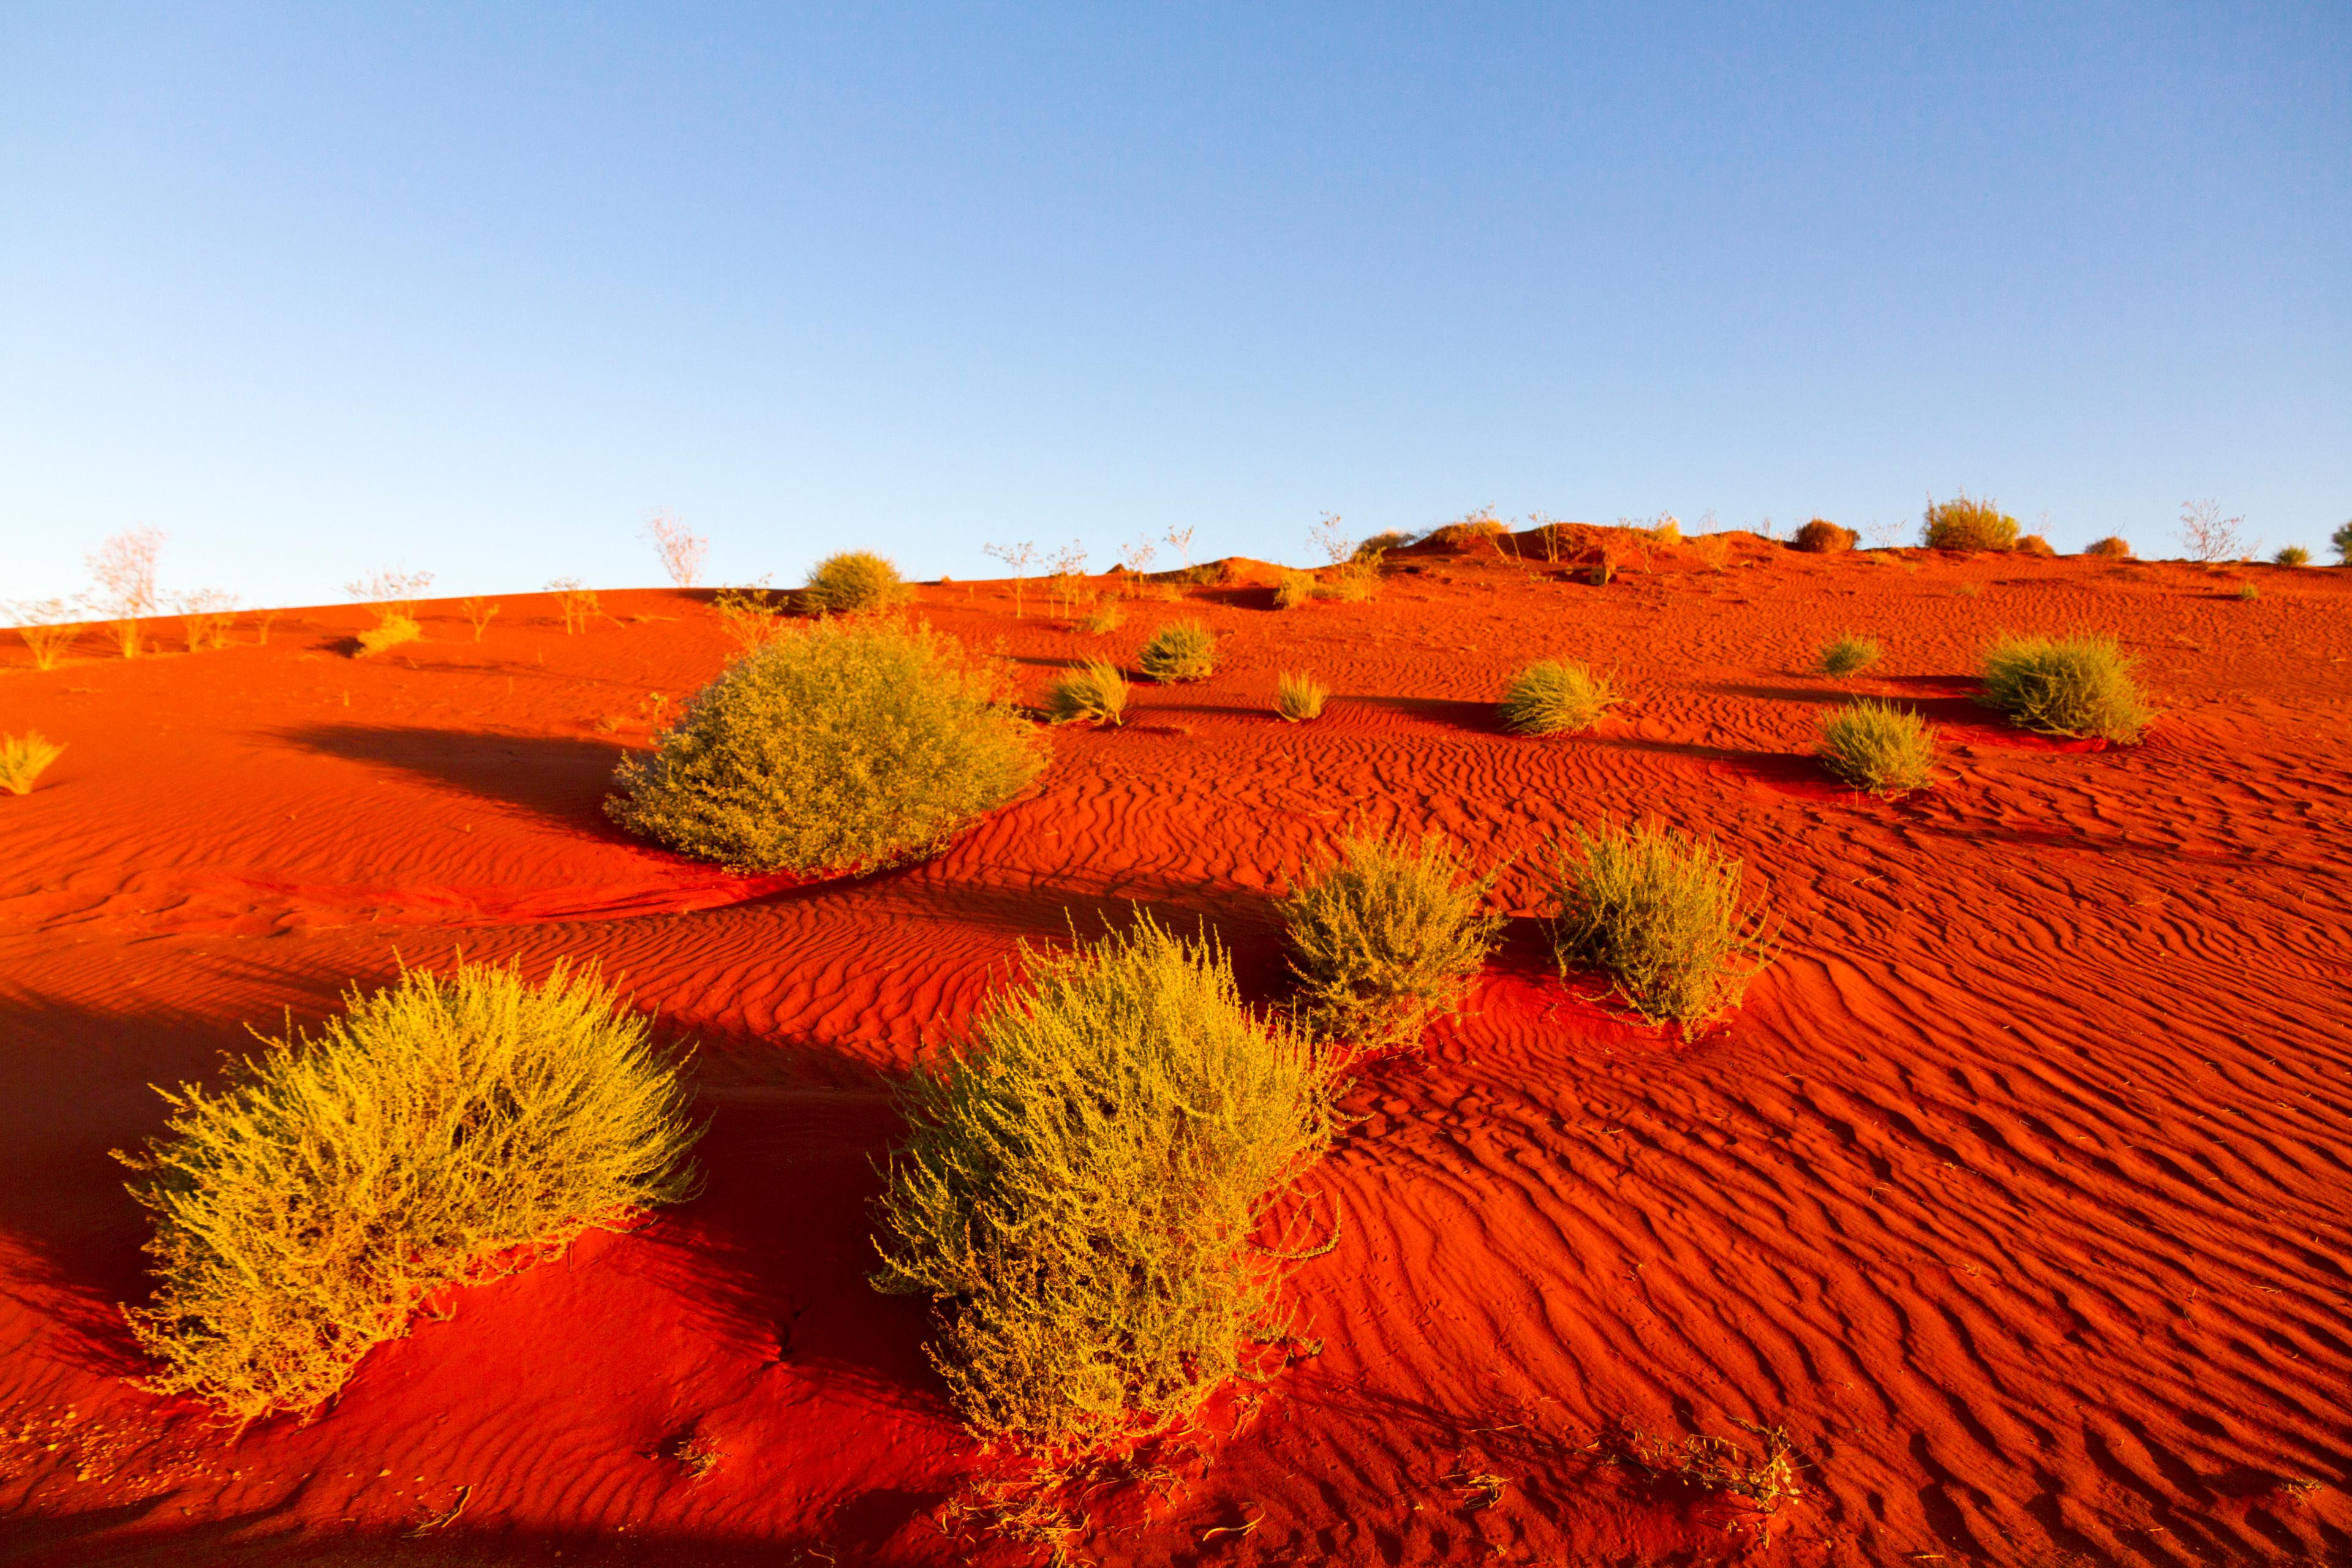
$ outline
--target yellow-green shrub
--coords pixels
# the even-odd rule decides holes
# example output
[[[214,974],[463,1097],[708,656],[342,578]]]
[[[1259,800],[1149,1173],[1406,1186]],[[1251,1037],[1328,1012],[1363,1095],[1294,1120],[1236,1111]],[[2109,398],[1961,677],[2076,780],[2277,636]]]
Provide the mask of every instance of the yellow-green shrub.
[[[909,631],[868,616],[809,624],[744,653],[688,702],[677,722],[656,738],[655,752],[624,760],[604,809],[621,826],[740,871],[871,869],[932,854],[966,824],[1017,795],[1045,766],[1042,742],[1005,698],[996,672],[971,660],[955,640],[920,626]]]
[[[421,626],[409,616],[390,613],[383,616],[377,625],[358,634],[356,657],[364,658],[381,653],[391,647],[421,640],[423,636]]]
[[[1823,673],[1835,677],[1843,677],[1855,673],[1875,663],[1882,655],[1881,646],[1875,640],[1846,632],[1824,645],[1820,654],[1820,668]]]
[[[1803,552],[1829,553],[1851,551],[1858,542],[1858,533],[1826,520],[1815,518],[1796,531],[1790,541],[1792,548]]]
[[[1825,715],[1819,753],[1831,772],[1854,788],[1882,795],[1896,795],[1923,787],[1928,783],[1937,752],[1936,733],[1914,710],[1867,699],[1832,710]]]
[[[1516,732],[1532,734],[1580,731],[1591,728],[1612,707],[1622,701],[1610,677],[1595,675],[1584,663],[1573,661],[1541,661],[1525,668],[1513,680],[1499,708],[1504,727]]]
[[[1212,676],[1214,666],[1214,637],[1206,626],[1197,622],[1182,621],[1161,626],[1144,646],[1138,657],[1138,666],[1148,678],[1164,683],[1196,681]]]
[[[1741,902],[1742,865],[1706,841],[1688,839],[1671,829],[1645,825],[1628,831],[1611,826],[1573,829],[1576,854],[1555,845],[1551,940],[1563,975],[1573,965],[1589,964],[1609,973],[1621,998],[1650,1022],[1676,1021],[1689,1029],[1734,1005],[1748,979],[1769,961],[1763,919]]]
[[[20,735],[0,735],[0,790],[19,796],[29,794],[36,781],[65,749],[62,743],[53,742],[35,730]]]
[[[1993,501],[1969,499],[1964,492],[1954,500],[1929,503],[1923,521],[1923,542],[1928,548],[1960,552],[2011,550],[2015,545],[2020,532],[2016,519],[2001,512]]]
[[[1320,715],[1328,694],[1326,687],[1310,673],[1278,672],[1274,707],[1276,715],[1290,723],[1310,721]]]
[[[2003,636],[1987,647],[1982,657],[1982,700],[2021,728],[2058,736],[2103,738],[2120,744],[2136,744],[2154,715],[2142,700],[2132,673],[2132,661],[2112,639],[2094,637],[2065,638]]]
[[[1300,1012],[1315,1032],[1352,1041],[1366,1051],[1415,1044],[1431,1018],[1452,1012],[1497,940],[1503,919],[1481,910],[1494,878],[1472,876],[1449,841],[1434,834],[1408,846],[1368,833],[1340,839],[1333,857],[1278,902],[1299,984]]]
[[[968,1426],[979,1436],[1055,1448],[1094,1443],[1182,1417],[1235,1373],[1253,1372],[1252,1347],[1283,1333],[1278,1257],[1260,1245],[1271,1205],[1329,1143],[1333,1123],[1328,1077],[1305,1038],[1251,1015],[1239,999],[1227,954],[1211,939],[1182,942],[1148,921],[1065,956],[1024,952],[1029,983],[985,1007],[961,1051],[914,1074],[906,1094],[908,1138],[893,1154],[878,1206],[881,1290],[929,1295],[940,1304],[940,1331],[929,1352]]]
[[[695,1139],[675,1058],[652,1047],[645,1019],[625,1010],[593,971],[558,969],[534,987],[511,968],[461,963],[448,978],[404,969],[394,985],[365,995],[355,987],[319,1036],[270,1040],[216,1092],[188,1085],[164,1094],[172,1109],[165,1133],[124,1161],[141,1174],[131,1190],[153,1215],[154,1300],[125,1312],[137,1341],[164,1366],[144,1387],[203,1398],[244,1421],[278,1410],[310,1411],[334,1394],[372,1346],[402,1334],[420,1301],[444,1286],[486,1280],[530,1265],[593,1226],[619,1226],[648,1208],[690,1196],[696,1178],[685,1157]]]
[[[1123,612],[1116,600],[1104,599],[1090,608],[1087,614],[1076,622],[1076,630],[1090,635],[1105,635],[1118,628],[1123,623]]]
[[[1313,596],[1315,584],[1311,574],[1296,570],[1286,570],[1281,574],[1273,592],[1276,608],[1286,610],[1295,608],[1307,602]]]
[[[800,592],[800,603],[820,615],[852,614],[892,609],[911,600],[915,590],[902,581],[894,563],[869,551],[838,552],[823,560],[812,572],[805,586]]]
[[[2311,558],[2308,549],[2299,545],[2287,545],[2280,549],[2273,557],[2274,563],[2285,567],[2298,568],[2307,566]]]
[[[1120,725],[1129,692],[1129,683],[1119,668],[1105,660],[1090,660],[1058,676],[1048,690],[1045,711],[1054,723],[1089,721],[1109,726]]]
[[[2087,545],[2083,553],[2087,556],[2126,560],[2133,559],[2134,553],[2127,542],[2118,536],[2106,536]]]

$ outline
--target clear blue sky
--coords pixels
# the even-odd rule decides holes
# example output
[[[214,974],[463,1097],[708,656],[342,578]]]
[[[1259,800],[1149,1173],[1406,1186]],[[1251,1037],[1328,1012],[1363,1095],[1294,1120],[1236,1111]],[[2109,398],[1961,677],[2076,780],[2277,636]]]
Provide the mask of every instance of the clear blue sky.
[[[792,582],[833,548],[880,547],[918,575],[981,574],[984,541],[1087,542],[1098,566],[1136,534],[1196,527],[1195,553],[1308,559],[1307,527],[1327,509],[1360,532],[1430,526],[1480,505],[1603,521],[1622,515],[1914,525],[1927,493],[1987,492],[2067,549],[2110,531],[2164,553],[2182,500],[2214,497],[2262,543],[2313,545],[2352,515],[2352,5],[2297,5],[972,6],[9,5],[0,34],[0,600],[78,590],[85,552],[115,528],[165,529],[164,583],[303,603],[377,565],[434,571],[446,592],[522,590],[569,574],[608,587],[659,580],[641,521],[667,505],[712,538],[711,576]]]

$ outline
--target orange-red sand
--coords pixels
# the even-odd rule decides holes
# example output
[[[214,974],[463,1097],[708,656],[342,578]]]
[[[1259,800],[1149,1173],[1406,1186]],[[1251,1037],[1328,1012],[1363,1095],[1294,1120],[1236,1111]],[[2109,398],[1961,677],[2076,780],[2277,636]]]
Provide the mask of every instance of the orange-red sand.
[[[91,637],[51,673],[0,652],[0,731],[37,728],[69,747],[33,795],[0,799],[0,1555],[11,1563],[942,1563],[1029,1557],[941,1531],[940,1506],[980,1468],[923,1357],[924,1305],[869,1291],[866,1203],[893,1130],[892,1079],[1005,978],[1017,942],[1055,941],[1129,901],[1226,935],[1253,996],[1282,993],[1271,896],[1340,826],[1357,819],[1444,828],[1507,871],[1500,893],[1520,916],[1469,1005],[1421,1055],[1368,1066],[1347,1100],[1358,1119],[1308,1189],[1343,1218],[1339,1245],[1294,1277],[1319,1354],[1227,1402],[1174,1485],[1104,1493],[1085,1553],[1105,1563],[2215,1563],[2352,1560],[2352,571],[1808,555],[1741,538],[1723,573],[1666,549],[1599,589],[1538,563],[1423,554],[1370,602],[1275,612],[1262,586],[1133,602],[1121,632],[1094,639],[986,584],[925,587],[921,614],[1013,663],[1033,693],[1066,660],[1132,649],[1161,621],[1194,613],[1224,636],[1214,679],[1139,692],[1125,731],[1060,731],[1045,785],[925,865],[856,881],[741,880],[623,837],[598,810],[618,751],[644,743],[646,693],[690,693],[729,652],[701,601],[665,591],[607,595],[612,617],[568,637],[546,599],[512,597],[478,645],[452,605],[426,606],[427,642],[363,663],[346,657],[357,609],[296,612],[264,646],[121,662]],[[157,1084],[210,1073],[257,1027],[315,1020],[344,984],[468,955],[594,956],[700,1051],[708,1195],[520,1278],[467,1292],[375,1355],[319,1418],[228,1432],[192,1405],[144,1395],[115,1304],[142,1295],[142,1220],[108,1155],[158,1129]],[[1548,971],[1533,919],[1541,846],[1569,823],[1649,816],[1719,837],[1780,918],[1785,951],[1724,1026],[1689,1044],[1633,1025]],[[2062,748],[2009,733],[1970,701],[1975,647],[1992,629],[2110,631],[2137,655],[2163,717],[2138,750]],[[1916,702],[1950,742],[1942,785],[1895,805],[1832,788],[1806,753],[1836,684],[1806,673],[1820,641],[1849,627],[1886,640],[1885,663],[1843,688]],[[1743,1436],[1737,1421],[1785,1426],[1810,1468],[1770,1525],[1637,1486],[1589,1450],[1608,1425]],[[1633,700],[1596,735],[1538,742],[1498,733],[1490,706],[1516,665],[1549,655],[1614,666]],[[1265,711],[1277,669],[1313,669],[1338,693],[1320,722],[1286,726]],[[724,1455],[698,1482],[671,1455],[692,1435]]]

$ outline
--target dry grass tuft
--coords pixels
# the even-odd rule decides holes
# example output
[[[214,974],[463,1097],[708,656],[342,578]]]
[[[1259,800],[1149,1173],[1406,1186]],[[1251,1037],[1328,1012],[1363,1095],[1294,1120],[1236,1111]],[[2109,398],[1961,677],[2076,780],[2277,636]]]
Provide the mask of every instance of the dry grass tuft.
[[[31,792],[38,776],[53,763],[65,748],[62,743],[52,742],[37,731],[29,731],[22,735],[0,735],[0,790],[20,797]]]
[[[1803,552],[1828,553],[1852,551],[1859,540],[1857,532],[1817,517],[1797,530],[1790,541],[1791,548]]]
[[[964,1049],[913,1075],[905,1098],[909,1134],[890,1161],[879,1217],[877,1289],[931,1296],[942,1309],[931,1355],[968,1426],[981,1437],[1067,1452],[1182,1419],[1233,1376],[1265,1371],[1265,1350],[1288,1329],[1278,1301],[1283,1239],[1265,1237],[1276,1204],[1329,1144],[1333,1125],[1329,1077],[1306,1039],[1244,1007],[1224,951],[1211,938],[1186,942],[1148,920],[1065,955],[1024,951],[1028,983],[984,1008]]]
[[[2086,556],[2126,560],[2134,559],[2134,552],[2129,543],[2118,536],[2106,536],[2087,545],[2083,552]]]
[[[1039,738],[1011,705],[998,672],[971,659],[953,638],[868,617],[846,617],[807,625],[743,654],[690,700],[677,722],[656,738],[655,752],[624,760],[604,809],[622,827],[737,870],[813,872],[880,868],[932,854],[970,821],[1013,798],[1045,765]]]
[[[1842,634],[1823,646],[1820,655],[1820,669],[1823,674],[1842,678],[1854,674],[1876,663],[1884,651],[1876,640],[1850,632]]]
[[[1147,641],[1138,656],[1138,667],[1146,677],[1163,684],[1195,681],[1207,679],[1213,673],[1215,645],[1213,634],[1200,622],[1181,621],[1163,626]]]
[[[1735,1499],[1759,1515],[1769,1516],[1804,1496],[1797,1475],[1801,1464],[1784,1429],[1738,1422],[1756,1440],[1751,1447],[1726,1437],[1698,1434],[1676,1439],[1654,1436],[1627,1426],[1605,1434],[1598,1447],[1603,1462],[1635,1472],[1647,1484]]]
[[[1309,601],[1314,596],[1315,584],[1312,574],[1305,571],[1286,570],[1281,574],[1274,591],[1274,603],[1276,609],[1287,610],[1297,608]]]
[[[1990,500],[1971,500],[1963,491],[1956,500],[1940,503],[1930,500],[1923,521],[1923,543],[1929,548],[1952,552],[2009,551],[2016,546],[2020,530],[2015,519],[2004,513]]]
[[[422,626],[413,618],[404,615],[393,614],[384,616],[376,626],[358,633],[355,658],[369,658],[383,652],[392,647],[422,640]]]
[[[1288,722],[1301,722],[1319,718],[1328,694],[1328,689],[1310,673],[1278,672],[1273,708],[1277,716]]]
[[[2297,568],[2307,566],[2311,559],[2310,552],[2305,547],[2298,545],[2288,545],[2280,549],[2273,556],[2273,563],[2284,567]]]
[[[1432,1019],[1452,1013],[1499,937],[1503,917],[1481,911],[1496,876],[1473,877],[1448,839],[1433,833],[1409,846],[1369,832],[1341,838],[1329,859],[1278,902],[1300,987],[1298,1009],[1312,1030],[1374,1051],[1413,1046]]]
[[[2132,671],[2133,660],[2110,638],[2085,637],[2068,638],[2002,636],[1982,653],[1982,703],[2004,713],[2019,728],[2055,736],[2103,738],[2118,744],[2136,744],[2155,715],[2143,701]]]
[[[1339,602],[1354,603],[1366,602],[1375,596],[1381,578],[1379,552],[1367,556],[1360,551],[1357,558],[1332,568],[1328,578],[1315,589],[1316,596]]]
[[[189,1084],[163,1094],[172,1108],[166,1132],[124,1162],[141,1175],[131,1191],[153,1215],[154,1302],[125,1310],[134,1336],[165,1368],[142,1385],[157,1394],[194,1395],[245,1421],[278,1410],[308,1412],[333,1395],[372,1346],[398,1335],[433,1291],[517,1272],[593,1226],[619,1227],[646,1209],[690,1196],[697,1183],[685,1156],[698,1133],[688,1120],[677,1058],[654,1049],[645,1019],[626,1010],[593,971],[559,968],[535,987],[512,968],[462,963],[446,978],[404,968],[394,985],[366,995],[355,988],[319,1036],[269,1040],[215,1093]]]
[[[1514,679],[1500,705],[1500,715],[1506,729],[1527,735],[1573,732],[1588,730],[1622,699],[1609,676],[1596,676],[1584,663],[1573,661],[1542,661],[1526,668]]]
[[[1075,625],[1081,633],[1097,636],[1106,635],[1118,629],[1124,623],[1124,613],[1117,600],[1105,598],[1095,605]]]
[[[851,615],[881,612],[898,607],[913,600],[914,589],[903,582],[893,562],[867,551],[838,552],[823,560],[812,572],[798,598],[803,606],[817,615]]]
[[[2044,537],[2039,534],[2024,534],[2018,539],[2014,547],[2017,552],[2041,558],[2053,558],[2057,552]]]
[[[1058,676],[1048,689],[1045,710],[1050,721],[1058,724],[1085,721],[1113,727],[1120,725],[1129,694],[1129,685],[1123,672],[1114,663],[1092,659]]]
[[[2252,582],[2242,582],[2235,592],[2235,596],[2242,601],[2257,600],[2262,595],[2259,586]]]
[[[43,671],[53,670],[84,627],[64,620],[68,605],[65,600],[52,599],[6,607],[8,612],[23,617],[25,623],[16,628],[18,637],[32,656],[34,668]]]
[[[714,594],[710,605],[725,634],[741,651],[758,648],[785,634],[789,627],[783,617],[785,607],[778,592],[761,585],[720,588]]]
[[[1742,865],[1705,840],[1688,839],[1671,829],[1645,825],[1628,831],[1606,826],[1595,830],[1573,829],[1577,855],[1555,844],[1551,941],[1563,977],[1572,965],[1591,964],[1611,975],[1619,996],[1649,1022],[1676,1021],[1688,1031],[1734,1006],[1749,979],[1771,960],[1767,921],[1742,902]]]
[[[1927,786],[1938,750],[1936,733],[1914,710],[1898,708],[1890,703],[1868,700],[1834,710],[1825,715],[1819,752],[1829,771],[1855,789],[1892,796]]]

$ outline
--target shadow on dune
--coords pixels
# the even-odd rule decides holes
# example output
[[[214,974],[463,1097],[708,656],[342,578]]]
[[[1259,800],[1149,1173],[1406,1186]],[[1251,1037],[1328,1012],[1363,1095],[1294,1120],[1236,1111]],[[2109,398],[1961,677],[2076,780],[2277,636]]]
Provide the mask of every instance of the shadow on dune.
[[[484,799],[495,800],[610,841],[627,839],[604,816],[601,805],[625,748],[610,741],[551,736],[528,736],[441,729],[331,724],[305,726],[280,731],[281,738],[316,753],[404,772]]]

